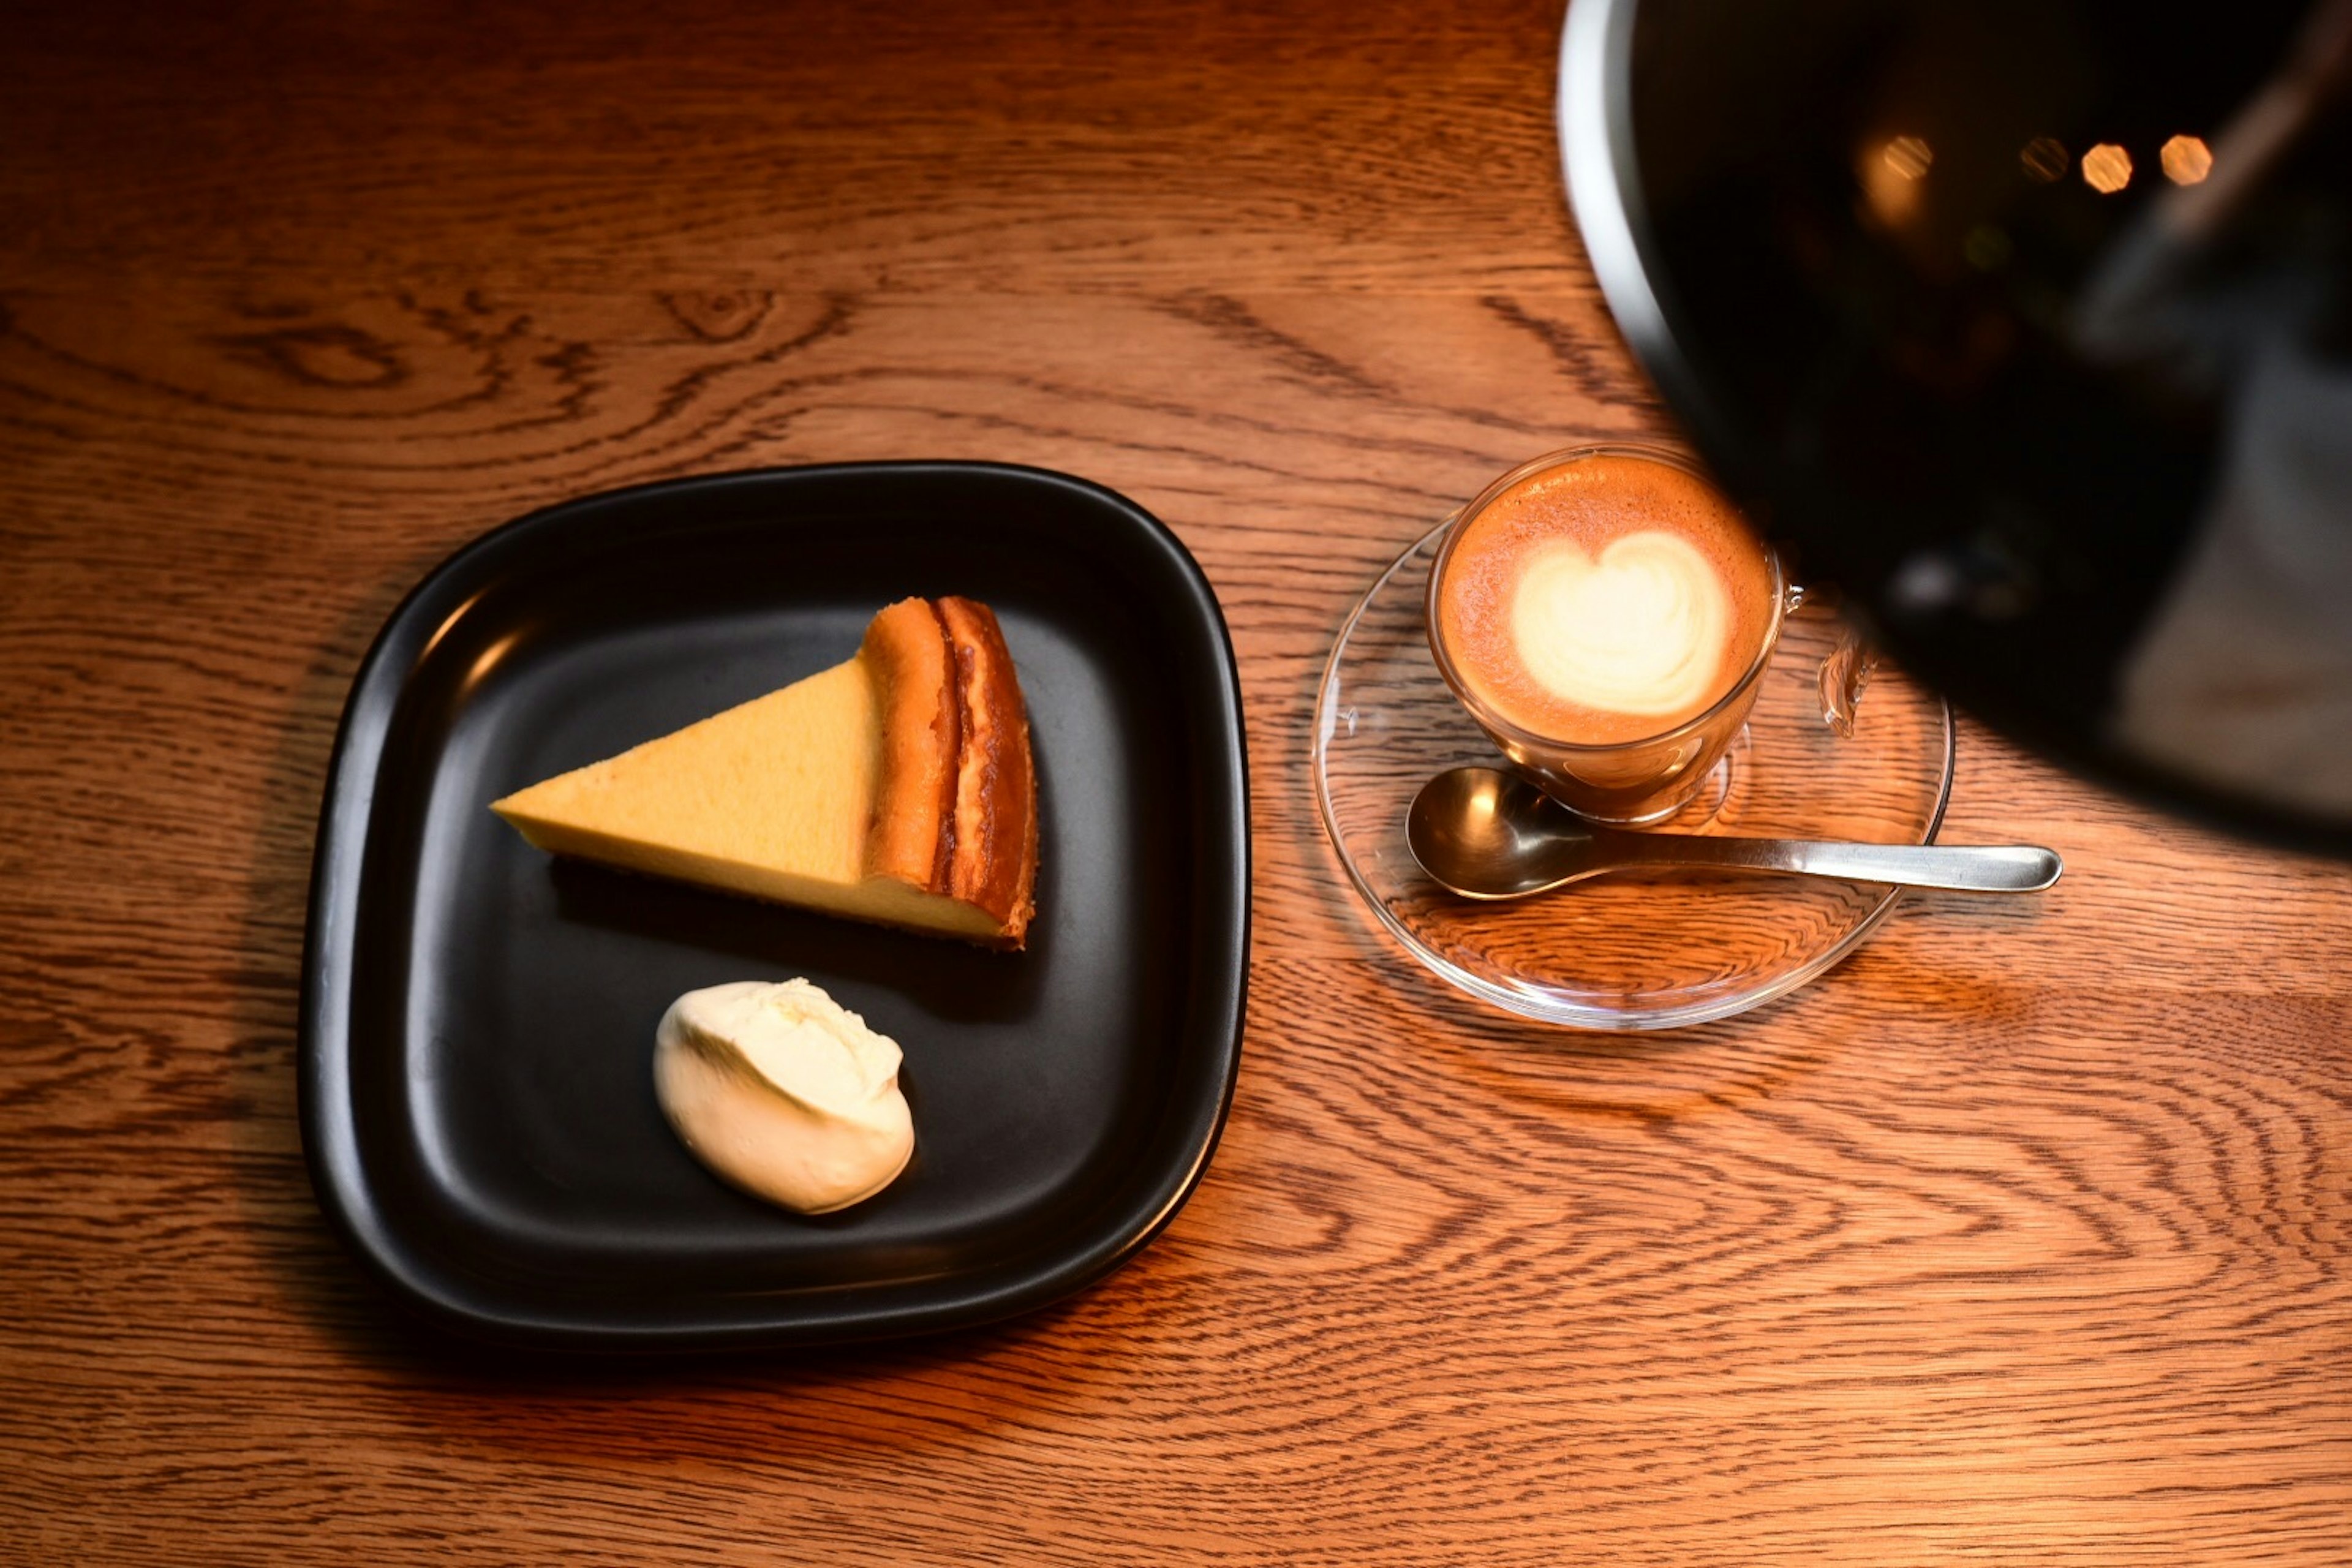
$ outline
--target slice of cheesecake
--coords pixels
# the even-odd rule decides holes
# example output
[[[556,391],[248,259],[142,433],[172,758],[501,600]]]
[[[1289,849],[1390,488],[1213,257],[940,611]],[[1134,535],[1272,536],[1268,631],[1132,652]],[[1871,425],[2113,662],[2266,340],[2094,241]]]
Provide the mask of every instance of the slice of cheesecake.
[[[973,600],[908,598],[877,614],[853,659],[604,761],[550,779],[492,803],[531,845],[547,851],[841,915],[1013,950],[1023,946],[1030,916],[1038,842],[1034,773],[1018,677],[992,612]]]

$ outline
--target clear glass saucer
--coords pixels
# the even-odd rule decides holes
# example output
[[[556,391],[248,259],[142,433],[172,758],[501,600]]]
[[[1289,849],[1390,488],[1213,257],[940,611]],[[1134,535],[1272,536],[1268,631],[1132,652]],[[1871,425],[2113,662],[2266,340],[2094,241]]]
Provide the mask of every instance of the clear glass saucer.
[[[1479,902],[1451,895],[1422,872],[1405,843],[1406,809],[1422,783],[1460,763],[1507,764],[1452,695],[1432,661],[1424,632],[1423,593],[1445,524],[1439,524],[1381,574],[1347,620],[1329,656],[1317,705],[1313,770],[1321,817],[1349,879],[1379,922],[1422,964],[1470,995],[1517,1015],[1571,1027],[1621,1032],[1681,1026],[1738,1015],[1804,984],[1853,952],[1890,911],[1900,889],[1817,879],[1680,871],[1614,874],[1518,902]],[[1839,637],[1835,616],[1810,606],[1789,617],[1745,731],[1700,796],[1662,827],[1681,832],[1922,844],[1934,840],[1949,794],[1955,732],[1947,704],[1887,664],[1877,667],[1859,704],[1853,735],[1842,738],[1824,721],[1818,670]]]

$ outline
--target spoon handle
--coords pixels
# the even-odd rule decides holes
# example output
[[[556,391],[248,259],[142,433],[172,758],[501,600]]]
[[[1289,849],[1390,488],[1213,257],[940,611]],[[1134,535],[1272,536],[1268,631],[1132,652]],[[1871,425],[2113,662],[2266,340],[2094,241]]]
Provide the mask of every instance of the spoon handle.
[[[1612,833],[1606,836],[1607,855],[1618,863],[1740,868],[1969,892],[2031,892],[2052,887],[2063,870],[2061,857],[2048,848],[2022,846],[2000,847],[1909,846],[1643,833]]]

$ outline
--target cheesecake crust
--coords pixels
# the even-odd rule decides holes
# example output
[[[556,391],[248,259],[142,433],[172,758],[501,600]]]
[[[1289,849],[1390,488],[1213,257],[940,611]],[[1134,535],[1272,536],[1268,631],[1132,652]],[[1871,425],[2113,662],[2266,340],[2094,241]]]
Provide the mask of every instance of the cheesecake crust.
[[[1035,779],[1025,711],[1015,668],[993,612],[983,603],[947,596],[935,602],[954,659],[961,738],[947,892],[984,910],[1002,924],[1008,945],[1021,946],[1031,916],[1037,851]]]
[[[929,601],[910,597],[886,607],[870,621],[858,655],[875,686],[880,725],[880,751],[874,813],[866,845],[866,873],[891,877],[924,891],[945,891],[950,845],[947,837],[956,803],[961,737],[950,650],[940,618]]]
[[[1025,712],[1015,668],[992,610],[977,601],[950,596],[934,600],[909,598],[885,608],[870,623],[859,655],[876,686],[882,736],[874,816],[866,839],[866,873],[891,877],[922,891],[956,900],[983,912],[999,929],[986,945],[1019,950],[1032,915],[1038,837],[1034,772]]]

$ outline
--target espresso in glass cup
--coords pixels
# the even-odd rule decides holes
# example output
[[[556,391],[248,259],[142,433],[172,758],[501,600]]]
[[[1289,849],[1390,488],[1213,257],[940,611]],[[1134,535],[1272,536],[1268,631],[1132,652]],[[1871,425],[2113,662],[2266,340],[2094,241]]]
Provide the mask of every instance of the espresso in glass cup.
[[[1632,444],[1573,447],[1527,462],[1498,479],[1463,510],[1443,542],[1430,578],[1426,624],[1436,665],[1453,690],[1501,750],[1560,803],[1593,820],[1631,826],[1662,821],[1692,799],[1741,730],[1794,596],[1777,557],[1691,460],[1667,449]]]

